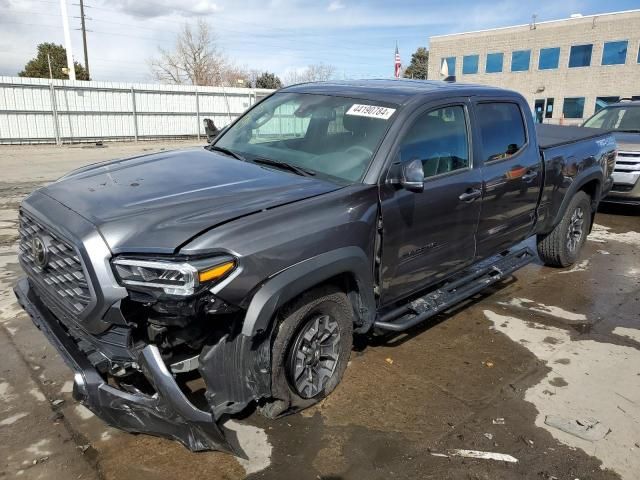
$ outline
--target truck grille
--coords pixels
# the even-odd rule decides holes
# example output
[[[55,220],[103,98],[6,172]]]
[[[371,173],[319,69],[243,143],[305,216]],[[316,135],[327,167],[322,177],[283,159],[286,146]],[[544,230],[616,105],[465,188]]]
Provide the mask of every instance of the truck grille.
[[[615,167],[613,173],[615,183],[619,186],[624,184],[634,186],[640,176],[640,152],[629,152],[622,151],[618,152]]]
[[[19,242],[19,251],[21,263],[30,279],[44,294],[44,301],[50,300],[56,304],[47,306],[64,309],[65,313],[75,318],[85,310],[91,301],[91,295],[80,257],[76,249],[45,226],[23,211],[20,213]],[[34,247],[36,239],[45,244],[48,256],[45,266],[39,266]]]

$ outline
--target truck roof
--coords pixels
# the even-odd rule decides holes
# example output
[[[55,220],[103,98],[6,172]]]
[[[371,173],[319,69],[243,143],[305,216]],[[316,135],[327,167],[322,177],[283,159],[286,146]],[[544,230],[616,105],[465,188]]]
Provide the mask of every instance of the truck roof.
[[[283,88],[282,92],[303,93],[310,93],[352,97],[398,104],[402,105],[407,103],[416,97],[430,96],[435,97],[485,95],[519,95],[514,92],[500,88],[483,85],[438,81],[402,79],[368,79],[366,80],[331,81],[298,84]]]

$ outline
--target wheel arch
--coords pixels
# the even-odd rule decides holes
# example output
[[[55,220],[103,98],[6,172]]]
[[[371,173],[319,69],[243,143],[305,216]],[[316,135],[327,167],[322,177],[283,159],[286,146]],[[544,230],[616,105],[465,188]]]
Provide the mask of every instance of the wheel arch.
[[[594,218],[594,214],[599,203],[602,190],[602,172],[598,170],[582,177],[579,181],[575,181],[567,190],[561,202],[560,207],[553,218],[553,221],[547,225],[547,233],[560,223],[572,199],[578,192],[583,191],[591,198],[591,214],[590,229]]]
[[[373,322],[376,310],[373,289],[372,265],[369,258],[360,247],[345,247],[324,253],[301,262],[285,269],[268,279],[253,296],[246,313],[242,329],[242,335],[252,336],[269,330],[273,323],[276,313],[289,302],[308,290],[326,283],[334,283],[344,288],[353,306],[356,331],[367,331]]]

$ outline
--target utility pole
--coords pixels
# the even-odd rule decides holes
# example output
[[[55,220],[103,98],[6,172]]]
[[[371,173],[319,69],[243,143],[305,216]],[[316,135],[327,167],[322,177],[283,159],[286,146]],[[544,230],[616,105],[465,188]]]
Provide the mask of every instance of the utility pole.
[[[87,78],[91,78],[90,76],[88,58],[87,42],[86,35],[85,17],[83,0],[79,0],[80,9],[81,27],[83,40],[84,56],[85,67],[87,74]]]
[[[60,0],[61,10],[65,43],[66,54],[69,79],[75,81],[76,79],[73,56],[70,33],[69,28],[67,12],[66,0]]]

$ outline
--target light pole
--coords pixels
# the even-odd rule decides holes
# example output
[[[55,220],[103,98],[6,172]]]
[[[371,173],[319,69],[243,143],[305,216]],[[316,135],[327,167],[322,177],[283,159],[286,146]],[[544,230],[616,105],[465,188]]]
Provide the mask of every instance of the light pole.
[[[68,72],[70,80],[76,80],[71,41],[68,20],[67,9],[66,4],[66,0],[60,0],[61,10],[65,43],[65,47],[67,60]]]

